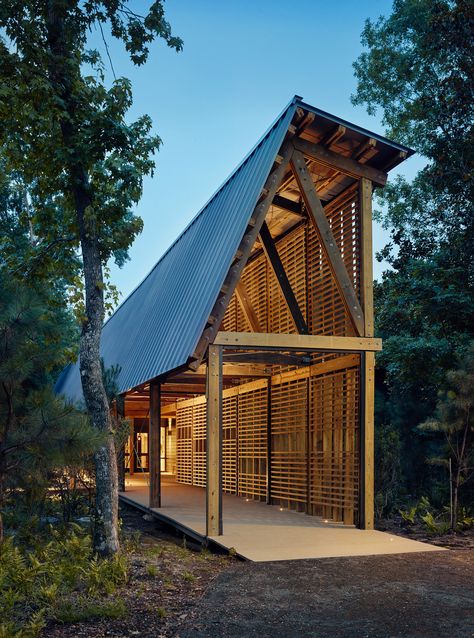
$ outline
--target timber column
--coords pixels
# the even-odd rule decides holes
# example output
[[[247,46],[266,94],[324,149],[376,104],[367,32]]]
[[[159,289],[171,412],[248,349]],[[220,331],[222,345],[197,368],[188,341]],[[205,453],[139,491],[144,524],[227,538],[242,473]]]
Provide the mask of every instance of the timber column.
[[[361,492],[360,527],[364,529],[373,529],[374,525],[374,405],[375,383],[375,352],[364,351],[361,355],[361,477]],[[361,297],[364,314],[364,337],[374,337],[373,296],[372,198],[372,182],[366,178],[361,178],[359,186],[359,204],[361,227]]]
[[[208,352],[207,375],[207,413],[206,448],[206,536],[212,536],[223,535],[222,516],[222,347],[211,344]]]
[[[149,450],[149,507],[157,508],[161,507],[161,385],[153,380],[150,384]]]

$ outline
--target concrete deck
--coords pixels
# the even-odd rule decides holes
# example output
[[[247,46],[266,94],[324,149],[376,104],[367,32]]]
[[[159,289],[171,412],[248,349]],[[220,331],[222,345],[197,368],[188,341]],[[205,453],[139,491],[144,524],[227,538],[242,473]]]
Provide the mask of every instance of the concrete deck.
[[[362,530],[330,522],[326,523],[319,518],[287,510],[231,495],[223,494],[223,535],[210,539],[227,550],[232,548],[243,558],[257,562],[334,557],[377,555],[435,551],[446,551],[441,548],[379,531]],[[135,476],[126,479],[126,492],[119,494],[124,501],[148,511],[158,518],[165,521],[200,541],[205,539],[205,489],[179,484],[170,476],[162,476],[162,508],[148,508],[148,476]]]

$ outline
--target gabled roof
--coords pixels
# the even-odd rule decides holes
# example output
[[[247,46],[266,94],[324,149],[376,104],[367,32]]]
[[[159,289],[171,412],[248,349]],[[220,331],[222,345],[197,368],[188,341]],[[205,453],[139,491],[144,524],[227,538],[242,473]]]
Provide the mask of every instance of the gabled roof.
[[[382,169],[388,157],[402,152],[412,154],[408,149],[308,105],[296,96],[248,155],[200,211],[139,285],[123,302],[104,326],[101,343],[101,353],[106,367],[119,364],[121,370],[118,380],[119,391],[124,392],[186,364],[197,345],[255,207],[297,108],[313,113],[322,131],[336,124],[347,126],[351,133],[349,141],[356,144],[370,136],[380,142],[381,154],[366,163]],[[73,400],[81,400],[82,394],[78,363],[66,367],[58,380],[55,390]]]

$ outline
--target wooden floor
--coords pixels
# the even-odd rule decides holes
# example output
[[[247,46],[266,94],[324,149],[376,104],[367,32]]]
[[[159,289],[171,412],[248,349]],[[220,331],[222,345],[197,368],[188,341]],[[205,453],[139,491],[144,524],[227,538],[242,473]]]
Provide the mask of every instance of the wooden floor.
[[[253,501],[247,501],[240,497],[223,494],[223,535],[211,540],[228,550],[232,548],[242,557],[256,562],[332,557],[374,555],[435,551],[443,551],[438,547],[378,531],[368,531],[323,521],[318,518]],[[179,484],[170,476],[162,476],[162,505],[160,509],[148,509],[148,477],[135,475],[126,479],[126,491],[120,495],[123,500],[148,511],[198,540],[203,540],[205,536],[205,489]]]

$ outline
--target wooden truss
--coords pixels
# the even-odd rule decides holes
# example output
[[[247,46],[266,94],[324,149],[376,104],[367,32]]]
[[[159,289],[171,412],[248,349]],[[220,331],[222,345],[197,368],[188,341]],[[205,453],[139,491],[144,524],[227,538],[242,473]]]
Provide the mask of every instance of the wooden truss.
[[[360,450],[361,486],[360,527],[373,528],[373,470],[374,353],[381,349],[381,340],[373,337],[372,261],[371,206],[372,184],[385,185],[387,174],[360,162],[376,143],[370,140],[355,149],[351,157],[342,156],[329,148],[346,132],[344,126],[336,126],[318,144],[299,137],[311,120],[303,112],[296,125],[290,126],[285,140],[263,189],[201,337],[189,362],[190,373],[183,372],[172,381],[178,384],[189,374],[199,376],[206,372],[207,417],[206,438],[207,536],[222,535],[222,438],[223,376],[231,373],[259,377],[269,392],[273,382],[259,364],[291,365],[306,370],[313,352],[346,353],[360,361]],[[310,333],[310,328],[283,265],[278,249],[265,220],[272,204],[311,223],[329,267],[355,336],[329,336]],[[327,217],[327,210],[319,196],[308,167],[313,161],[335,170],[325,181],[325,185],[341,174],[356,179],[359,190],[360,238],[360,286],[357,294]],[[258,240],[274,275],[298,334],[271,334],[264,332],[245,284],[241,276]],[[234,294],[252,332],[227,332],[220,329],[227,309]],[[160,393],[159,384],[150,385],[150,419],[152,456],[159,453]],[[156,463],[150,467],[150,506],[160,507],[160,466]],[[280,195],[281,186],[295,180],[301,195],[299,202]],[[201,364],[207,352],[207,367]]]

